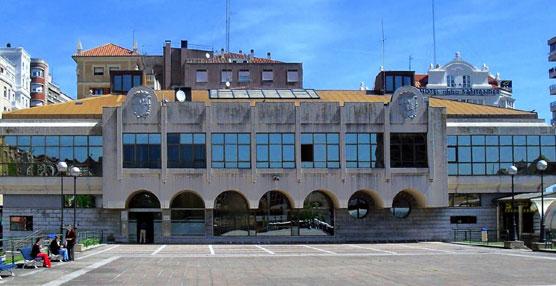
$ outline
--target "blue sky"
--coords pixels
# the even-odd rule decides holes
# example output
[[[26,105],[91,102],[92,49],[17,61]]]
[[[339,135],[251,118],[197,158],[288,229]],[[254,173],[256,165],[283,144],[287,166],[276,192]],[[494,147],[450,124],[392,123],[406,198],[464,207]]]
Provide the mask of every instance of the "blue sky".
[[[382,63],[381,34],[381,21],[385,21],[386,70],[408,69],[408,56],[413,56],[412,69],[425,74],[433,58],[431,0],[413,1],[347,1],[287,0],[271,1],[249,0],[231,0],[231,51],[255,49],[256,55],[264,57],[269,50],[274,59],[304,63],[304,87],[320,89],[357,89],[361,80],[371,87]],[[217,50],[225,46],[225,0],[185,1],[161,1],[157,0],[133,1],[49,1],[0,0],[0,17],[2,24],[0,35],[0,45],[23,46],[32,56],[45,59],[54,70],[54,79],[69,96],[75,97],[76,91],[75,63],[70,56],[76,51],[77,40],[81,40],[84,50],[111,42],[131,49],[134,29],[140,50],[147,54],[161,54],[164,40],[170,39],[177,46],[182,39],[187,39],[189,43],[210,46]],[[556,64],[547,62],[548,50],[547,40],[556,34],[556,4],[550,0],[506,1],[459,0],[445,1],[436,0],[437,62],[442,65],[453,59],[456,51],[460,51],[463,59],[478,67],[486,63],[494,75],[498,71],[502,78],[513,80],[514,94],[517,109],[536,110],[541,118],[550,119],[549,103],[555,99],[549,96],[549,85],[556,83],[548,78],[548,69]]]

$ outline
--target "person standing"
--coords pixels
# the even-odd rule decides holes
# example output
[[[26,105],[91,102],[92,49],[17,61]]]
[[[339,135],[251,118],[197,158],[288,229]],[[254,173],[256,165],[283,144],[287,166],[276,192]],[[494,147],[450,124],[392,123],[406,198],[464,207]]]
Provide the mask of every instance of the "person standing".
[[[146,243],[147,225],[143,220],[140,224],[140,234],[139,243]]]
[[[43,260],[43,267],[51,268],[51,262],[49,258],[47,253],[42,253],[41,250],[41,244],[42,238],[38,237],[36,240],[36,241],[32,248],[31,254],[30,254],[32,258],[42,258]]]
[[[66,236],[66,240],[67,244],[66,249],[67,247],[69,261],[74,261],[74,247],[77,241],[77,236],[76,231],[72,228],[71,224],[67,226]]]
[[[59,238],[60,237],[56,236],[52,240],[50,244],[50,250],[52,254],[61,256],[62,258],[59,260],[63,261],[67,261],[68,259],[68,254],[66,249],[63,249],[59,242]]]

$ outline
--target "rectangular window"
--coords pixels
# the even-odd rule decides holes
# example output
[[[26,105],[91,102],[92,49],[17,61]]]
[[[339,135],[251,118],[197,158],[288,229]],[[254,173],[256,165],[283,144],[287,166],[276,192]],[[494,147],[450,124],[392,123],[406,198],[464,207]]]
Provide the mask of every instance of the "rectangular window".
[[[59,176],[56,166],[57,162],[62,161],[66,162],[70,166],[75,166],[80,168],[81,172],[80,176],[102,176],[102,159],[103,155],[102,144],[102,136],[36,136],[0,136],[0,152],[5,155],[0,156],[0,172],[1,176]]]
[[[167,168],[206,168],[206,154],[205,133],[169,133],[167,136],[167,151],[168,157]]]
[[[340,168],[339,157],[339,133],[301,133],[301,155],[302,167],[307,168]]]
[[[413,84],[410,76],[404,76],[403,79],[403,85],[406,86],[413,86]]]
[[[385,79],[386,85],[386,91],[390,92],[394,91],[394,77],[392,76],[386,76],[386,81]]]
[[[211,138],[212,140],[212,168],[251,168],[251,159],[250,146],[251,140],[249,133],[213,133]]]
[[[94,75],[104,75],[104,67],[94,67]]]
[[[31,76],[34,77],[39,77],[43,78],[44,76],[44,71],[42,69],[34,68],[33,68],[31,72]]]
[[[96,199],[94,195],[84,195],[78,194],[77,197],[77,208],[96,208]],[[75,200],[73,195],[65,195],[64,198],[64,207],[67,208],[73,208]]]
[[[481,194],[475,193],[450,193],[449,196],[449,206],[452,207],[480,207],[481,205]]]
[[[256,138],[257,148],[257,168],[295,168],[295,154],[294,133],[258,133]]]
[[[238,81],[241,82],[249,82],[250,80],[250,74],[249,70],[240,70],[238,74]]]
[[[290,83],[298,82],[299,81],[298,72],[297,70],[288,70],[287,73],[287,82]]]
[[[391,133],[391,164],[392,168],[428,168],[426,133]]]
[[[33,229],[33,217],[31,216],[10,216],[10,231],[32,231]]]
[[[161,167],[161,138],[160,134],[148,133],[123,133],[123,168],[147,168],[156,169]]]
[[[40,93],[44,92],[43,91],[43,85],[41,84],[31,84],[31,92]]]
[[[221,82],[224,83],[229,82],[231,83],[233,79],[232,74],[232,70],[222,70],[221,73]]]
[[[383,134],[379,133],[346,133],[346,168],[384,168],[383,159]]]
[[[468,75],[464,75],[463,78],[463,87],[469,88],[471,87],[471,83],[470,76]]]
[[[196,82],[199,83],[203,83],[208,82],[208,74],[207,70],[197,70],[196,73]]]
[[[475,216],[451,216],[450,219],[450,223],[453,224],[476,224],[477,222],[477,217]]]
[[[394,90],[396,90],[401,87],[403,86],[403,77],[401,75],[397,75],[394,77],[395,83]]]
[[[265,82],[269,82],[273,81],[273,71],[271,70],[263,70],[262,75],[262,81]]]
[[[454,76],[449,75],[446,77],[447,81],[447,87],[455,87],[455,81]]]
[[[126,93],[134,87],[139,86],[143,84],[142,73],[141,71],[126,71],[114,70],[110,72],[111,80],[111,88],[113,93]]]

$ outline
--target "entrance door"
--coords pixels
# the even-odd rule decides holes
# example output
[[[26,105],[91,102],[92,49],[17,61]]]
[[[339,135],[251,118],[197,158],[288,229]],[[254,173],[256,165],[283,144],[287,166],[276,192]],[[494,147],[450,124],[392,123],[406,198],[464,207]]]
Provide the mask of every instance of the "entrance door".
[[[129,212],[129,238],[131,242],[140,243],[140,237],[141,231],[143,228],[146,232],[146,242],[144,243],[151,244],[157,242],[155,238],[161,235],[160,230],[160,222],[161,212]]]

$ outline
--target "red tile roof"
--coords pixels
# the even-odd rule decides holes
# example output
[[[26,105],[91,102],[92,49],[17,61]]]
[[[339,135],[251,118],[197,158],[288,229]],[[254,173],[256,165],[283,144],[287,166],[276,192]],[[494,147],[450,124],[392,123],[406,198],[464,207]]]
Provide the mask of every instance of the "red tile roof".
[[[499,88],[498,85],[498,84],[497,80],[493,77],[489,75],[488,78],[488,83],[494,88]]]
[[[137,56],[141,54],[133,51],[111,43],[108,43],[101,46],[74,54],[73,57],[92,57],[113,56]]]
[[[415,74],[415,87],[420,88],[425,88],[428,82],[428,74]]]
[[[249,63],[254,63],[258,64],[265,63],[281,63],[283,62],[265,58],[254,57],[251,59],[249,54],[243,54],[235,53],[227,52],[229,53],[216,54],[212,57],[208,59],[188,59],[187,62],[190,63],[228,63],[234,59],[245,59]]]

